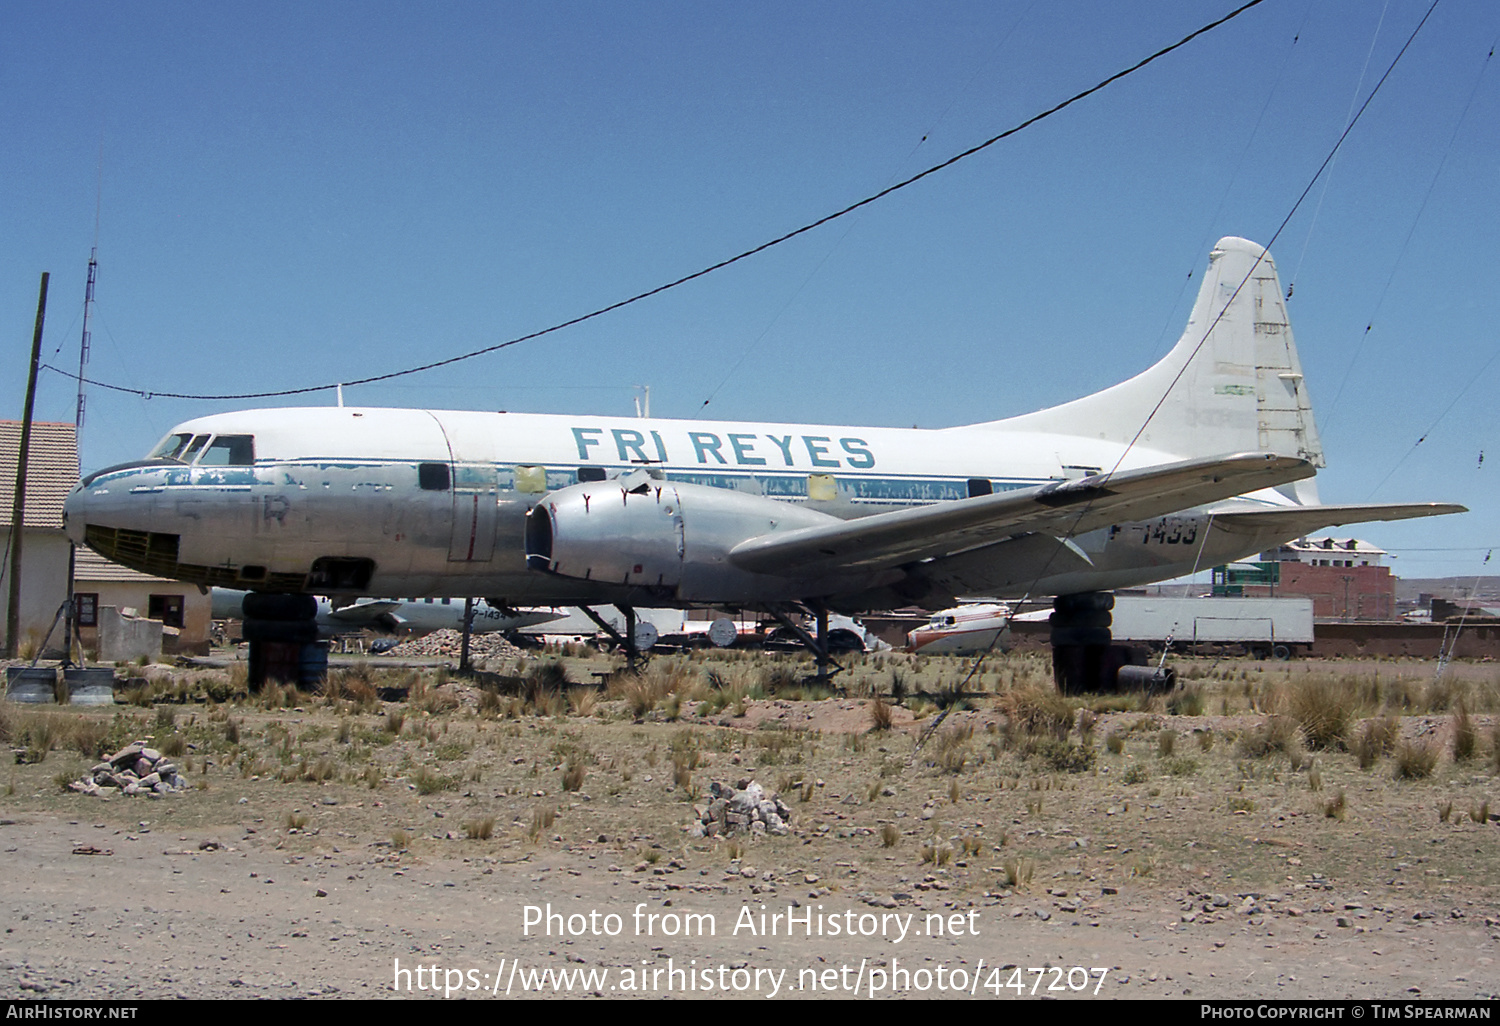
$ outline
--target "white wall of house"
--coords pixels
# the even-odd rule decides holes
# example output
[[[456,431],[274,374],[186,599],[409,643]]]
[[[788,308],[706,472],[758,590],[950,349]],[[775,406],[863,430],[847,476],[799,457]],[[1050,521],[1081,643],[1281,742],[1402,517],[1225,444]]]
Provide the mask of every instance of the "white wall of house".
[[[70,546],[66,536],[59,531],[26,530],[24,535],[20,598],[19,649],[26,652],[42,642],[59,607],[67,599]],[[6,555],[0,557],[5,564],[4,576],[0,583],[0,638],[2,638],[9,618],[8,596],[11,569],[9,565],[10,530],[8,522],[0,531],[0,542]],[[60,624],[52,642],[54,648],[61,652],[64,629]]]
[[[98,607],[112,606],[120,610],[133,609],[139,617],[153,617],[152,596],[177,600],[181,618],[171,625],[176,628],[163,643],[163,651],[179,654],[208,654],[212,624],[211,600],[194,585],[174,581],[144,578],[140,580],[92,581],[80,574],[75,585],[78,594],[96,594]],[[96,628],[82,626],[79,633],[86,648],[97,641]],[[167,622],[168,617],[154,616]]]

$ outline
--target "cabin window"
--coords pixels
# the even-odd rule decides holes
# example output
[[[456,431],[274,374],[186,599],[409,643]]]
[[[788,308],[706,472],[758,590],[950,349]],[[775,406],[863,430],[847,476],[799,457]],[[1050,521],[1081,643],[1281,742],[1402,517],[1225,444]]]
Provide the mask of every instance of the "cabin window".
[[[968,497],[975,497],[993,494],[993,488],[992,483],[989,479],[979,478],[972,478],[967,481]]]
[[[419,485],[422,490],[445,491],[450,488],[450,473],[449,466],[445,463],[422,463],[418,465]]]
[[[516,467],[514,473],[515,487],[517,491],[530,494],[539,494],[547,492],[546,471],[544,466],[522,465]]]
[[[838,499],[838,490],[835,478],[831,475],[819,474],[810,474],[807,480],[807,496],[809,500],[814,501],[832,502]]]
[[[604,481],[606,478],[606,470],[602,467],[580,467],[577,472],[577,479],[580,483]]]
[[[254,438],[250,435],[216,435],[197,461],[200,466],[254,466]]]

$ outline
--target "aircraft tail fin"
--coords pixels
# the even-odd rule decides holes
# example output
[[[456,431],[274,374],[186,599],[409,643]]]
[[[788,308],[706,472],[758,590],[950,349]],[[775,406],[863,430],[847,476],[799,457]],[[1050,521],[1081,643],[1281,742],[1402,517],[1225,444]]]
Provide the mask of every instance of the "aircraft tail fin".
[[[1274,262],[1265,248],[1247,240],[1227,236],[1216,244],[1184,334],[1164,359],[1131,379],[1093,395],[1034,413],[995,423],[1011,429],[1090,437],[1128,445],[1140,430],[1138,446],[1186,458],[1236,451],[1261,451],[1302,458],[1321,468],[1325,463]]]

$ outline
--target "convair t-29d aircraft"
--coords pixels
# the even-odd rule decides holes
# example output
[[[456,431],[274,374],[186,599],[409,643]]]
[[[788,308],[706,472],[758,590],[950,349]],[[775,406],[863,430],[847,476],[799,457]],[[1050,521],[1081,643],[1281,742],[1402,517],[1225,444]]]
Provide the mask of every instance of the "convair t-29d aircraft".
[[[1237,559],[1328,526],[1464,511],[1453,504],[1321,506],[1311,479],[1324,460],[1274,264],[1261,246],[1227,237],[1216,246],[1185,332],[1165,359],[1121,385],[1050,409],[995,422],[932,430],[335,407],[258,410],[201,417],[178,426],[146,459],[89,474],[66,500],[67,533],[108,558],[145,572],[210,586],[325,595],[487,596],[494,605],[724,606],[854,611],[918,603],[937,609],[963,596],[1091,593],[1163,580]]]

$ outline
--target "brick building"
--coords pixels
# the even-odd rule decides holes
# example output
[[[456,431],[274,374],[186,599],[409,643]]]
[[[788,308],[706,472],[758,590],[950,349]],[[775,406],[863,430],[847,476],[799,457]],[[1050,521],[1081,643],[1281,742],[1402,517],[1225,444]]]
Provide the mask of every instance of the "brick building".
[[[1307,596],[1314,600],[1314,617],[1323,620],[1393,620],[1397,618],[1396,579],[1382,561],[1386,552],[1357,538],[1301,538],[1262,554],[1262,563],[1276,563],[1276,583],[1263,585],[1246,584],[1243,591],[1246,596]]]

